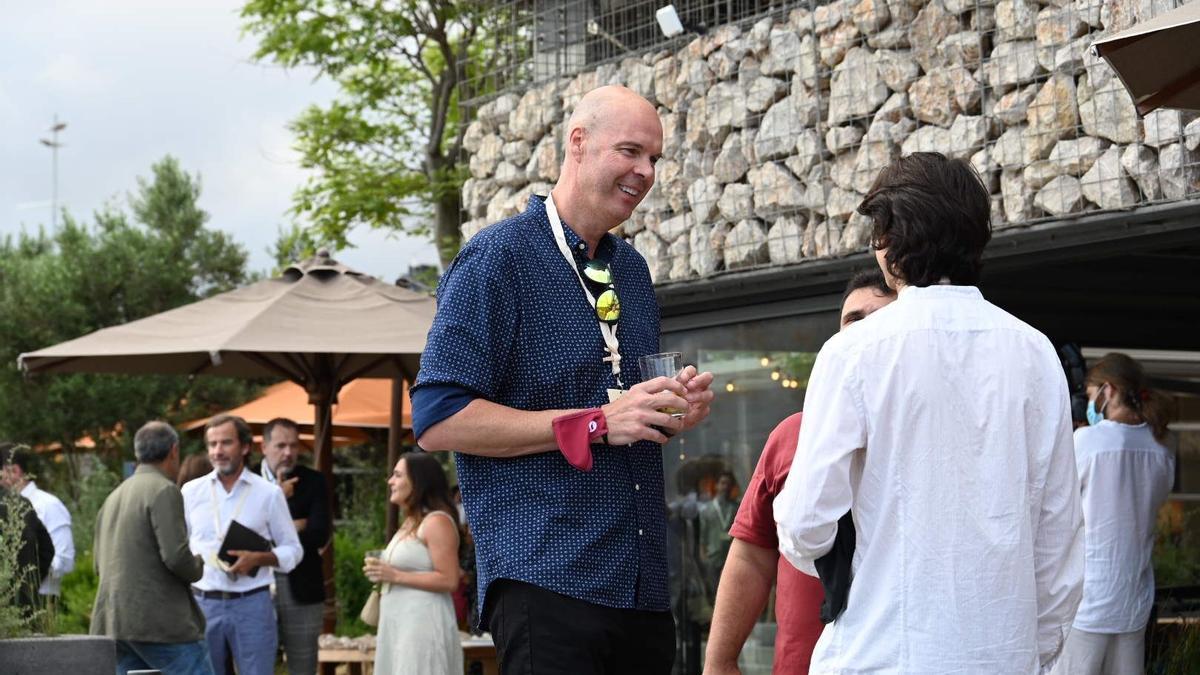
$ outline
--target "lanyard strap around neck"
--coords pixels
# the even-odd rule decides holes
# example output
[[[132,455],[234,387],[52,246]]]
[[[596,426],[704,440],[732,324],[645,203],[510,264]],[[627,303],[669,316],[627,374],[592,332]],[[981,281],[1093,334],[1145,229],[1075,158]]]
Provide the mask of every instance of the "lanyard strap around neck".
[[[563,225],[558,213],[551,194],[545,199],[545,208],[557,246],[577,278],[585,295],[594,310],[596,306],[596,299],[585,283],[566,241]],[[618,387],[624,387],[621,380],[619,344],[616,333],[617,327],[616,323],[611,324],[601,321],[597,314],[597,321],[605,344],[605,348],[608,354],[602,360],[610,363]]]
[[[219,538],[224,538],[228,525],[222,528],[220,517],[220,504],[217,499],[217,492],[214,484],[220,479],[210,481],[210,492],[211,496],[215,530]],[[230,525],[237,518],[245,503],[247,497],[250,491],[248,486],[242,492],[234,511],[231,515],[230,520]],[[236,488],[238,484],[236,481],[234,485]]]

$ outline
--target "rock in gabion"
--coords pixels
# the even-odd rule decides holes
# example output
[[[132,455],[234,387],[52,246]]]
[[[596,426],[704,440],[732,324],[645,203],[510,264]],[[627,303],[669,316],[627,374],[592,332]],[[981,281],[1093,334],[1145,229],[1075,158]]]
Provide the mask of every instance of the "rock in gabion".
[[[717,205],[721,218],[729,222],[736,222],[750,218],[754,215],[754,201],[753,188],[747,184],[737,183],[726,184]]]
[[[801,249],[804,233],[804,221],[803,216],[783,216],[776,220],[767,233],[769,259],[772,264],[782,264],[798,262],[802,259]]]
[[[699,276],[708,276],[717,270],[722,262],[722,251],[725,245],[729,224],[722,222],[713,223],[705,222],[699,222],[694,225],[686,238],[690,252],[689,265],[692,272]]]
[[[1092,91],[1086,100],[1080,101],[1079,112],[1084,132],[1088,135],[1102,137],[1116,143],[1133,143],[1139,140],[1139,125],[1136,111],[1130,98],[1120,81],[1115,78],[1109,78],[1102,86]]]
[[[1081,210],[1083,203],[1083,194],[1079,179],[1071,176],[1058,176],[1045,185],[1037,194],[1034,200],[1035,205],[1054,216],[1063,216]]]
[[[670,263],[668,257],[667,244],[653,232],[646,230],[639,233],[634,237],[633,245],[646,260],[652,281],[656,283],[667,281],[670,273]]]
[[[1167,199],[1180,200],[1200,190],[1200,156],[1186,148],[1183,143],[1175,143],[1162,148],[1159,152],[1160,183],[1162,187],[1163,196]]]
[[[724,258],[725,268],[730,270],[758,265],[769,261],[767,233],[762,223],[755,219],[749,218],[739,222],[724,236]]]
[[[1104,209],[1122,209],[1135,205],[1138,200],[1138,190],[1121,165],[1121,150],[1114,145],[1103,152],[1081,178],[1081,188],[1084,195],[1091,202]]]
[[[1158,159],[1154,151],[1142,144],[1134,144],[1126,147],[1121,156],[1121,163],[1127,174],[1133,178],[1146,201],[1155,201],[1162,198],[1162,191],[1159,176]]]

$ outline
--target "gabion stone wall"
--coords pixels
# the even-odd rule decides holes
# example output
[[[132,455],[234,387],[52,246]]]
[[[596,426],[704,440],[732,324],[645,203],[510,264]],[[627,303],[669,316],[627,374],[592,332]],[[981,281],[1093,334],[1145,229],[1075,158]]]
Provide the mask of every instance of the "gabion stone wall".
[[[704,277],[725,270],[787,264],[866,250],[869,227],[854,211],[880,169],[900,154],[931,150],[971,160],[991,191],[993,224],[997,230],[1088,211],[1125,209],[1146,203],[1200,197],[1200,118],[1174,111],[1158,111],[1139,121],[1128,94],[1108,65],[1089,54],[1092,41],[1174,7],[1159,0],[931,0],[842,0],[821,6],[803,3],[746,27],[722,26],[675,52],[650,53],[521,92],[504,94],[481,107],[466,136],[472,177],[464,184],[465,237],[524,208],[530,193],[546,193],[558,177],[564,123],[581,95],[596,86],[614,82],[631,87],[658,106],[665,133],[664,156],[658,165],[656,186],[621,232],[646,257],[656,283]]]

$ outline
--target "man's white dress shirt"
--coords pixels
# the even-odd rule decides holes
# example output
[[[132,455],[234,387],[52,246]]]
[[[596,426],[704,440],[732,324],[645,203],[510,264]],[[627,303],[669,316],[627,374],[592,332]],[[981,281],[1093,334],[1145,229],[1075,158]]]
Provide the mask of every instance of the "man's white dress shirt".
[[[1085,581],[1082,601],[1074,621],[1074,627],[1087,632],[1112,634],[1139,631],[1146,627],[1154,597],[1154,577],[1151,559],[1158,512],[1174,483],[1175,461],[1170,450],[1156,440],[1147,424],[1131,425],[1105,420],[1097,425],[1078,429],[1075,433],[1076,460],[1081,486],[1086,535]]]
[[[245,592],[268,585],[273,581],[272,568],[287,574],[301,561],[303,552],[283,494],[278,486],[271,484],[244,466],[232,490],[226,492],[215,471],[186,483],[182,489],[191,550],[205,561],[203,577],[193,585],[197,589],[212,591]],[[272,551],[279,560],[276,568],[260,567],[254,576],[239,575],[235,580],[230,580],[225,572],[213,564],[231,520],[235,520],[273,543]]]
[[[75,553],[72,532],[72,522],[70,514],[63,502],[53,495],[38,488],[34,481],[29,481],[19,494],[30,501],[37,516],[48,532],[53,542],[55,550],[49,571],[39,588],[39,594],[59,596],[63,577],[74,569]]]
[[[832,548],[838,519],[852,507],[858,537],[846,612],[823,631],[814,651],[811,673],[1036,673],[1053,665],[1073,620],[1082,589],[1084,537],[1065,377],[1055,350],[1044,335],[984,300],[976,287],[941,286],[903,288],[897,300],[829,339],[819,353],[809,380],[797,452],[786,484],[774,504],[782,554],[799,569],[815,576],[814,561]]]

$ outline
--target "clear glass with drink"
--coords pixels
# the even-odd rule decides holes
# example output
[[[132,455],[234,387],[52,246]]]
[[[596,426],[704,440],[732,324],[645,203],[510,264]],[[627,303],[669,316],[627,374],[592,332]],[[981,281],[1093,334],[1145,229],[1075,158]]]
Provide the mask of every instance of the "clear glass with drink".
[[[373,559],[382,561],[385,552],[385,550],[369,550],[364,553],[364,557],[365,561],[369,561]]]
[[[667,352],[643,356],[638,360],[643,381],[647,381],[659,377],[677,378],[682,369],[682,356],[680,352]],[[685,416],[686,410],[672,407],[660,408],[659,412],[667,413],[673,417],[680,418]]]

